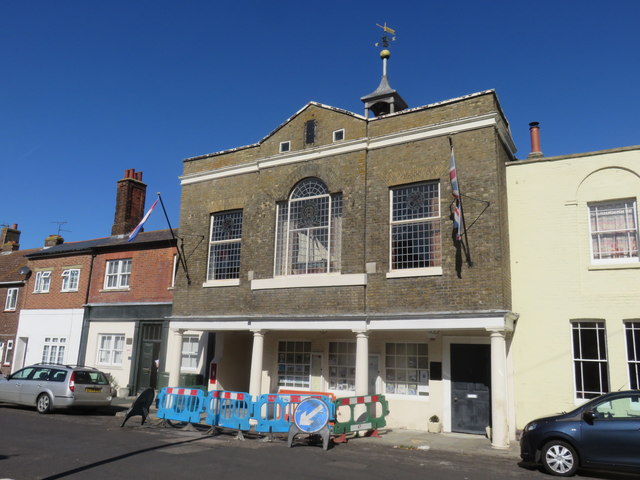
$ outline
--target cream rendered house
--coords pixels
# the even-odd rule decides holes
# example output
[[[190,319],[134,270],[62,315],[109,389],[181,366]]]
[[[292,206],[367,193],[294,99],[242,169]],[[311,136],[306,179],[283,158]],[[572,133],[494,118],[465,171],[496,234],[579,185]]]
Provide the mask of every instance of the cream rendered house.
[[[507,174],[513,304],[513,311],[519,313],[512,344],[517,429],[522,429],[527,422],[536,417],[568,410],[601,393],[623,389],[639,388],[640,362],[640,265],[638,253],[638,200],[640,196],[640,146],[546,158],[540,153],[532,154],[528,160],[508,163]]]

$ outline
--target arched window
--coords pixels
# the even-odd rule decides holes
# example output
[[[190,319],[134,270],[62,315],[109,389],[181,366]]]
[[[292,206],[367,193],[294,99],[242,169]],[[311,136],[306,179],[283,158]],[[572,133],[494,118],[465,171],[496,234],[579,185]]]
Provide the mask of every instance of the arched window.
[[[275,270],[275,275],[291,275],[338,272],[340,268],[341,224],[342,214],[342,194],[330,194],[325,184],[317,178],[308,178],[299,182],[293,189],[288,200],[278,204]]]

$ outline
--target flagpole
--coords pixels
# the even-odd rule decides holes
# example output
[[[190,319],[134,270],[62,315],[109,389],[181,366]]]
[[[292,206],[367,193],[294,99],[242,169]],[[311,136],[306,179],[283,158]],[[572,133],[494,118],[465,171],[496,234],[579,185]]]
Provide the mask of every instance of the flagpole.
[[[170,223],[168,215],[161,196],[161,192],[157,192],[158,197],[164,213],[166,221],[173,239],[176,241],[176,249],[180,263],[184,269],[188,284],[189,284],[190,286],[191,282],[187,266],[184,257],[184,251],[182,242],[178,247],[178,240],[175,235]],[[182,249],[182,254],[180,253]]]
[[[460,213],[460,220],[462,225],[464,240],[459,239],[461,246],[465,253],[466,260],[469,267],[473,267],[473,262],[471,258],[469,246],[468,236],[464,214],[464,210],[462,204],[462,195],[459,181],[457,178],[457,170],[456,172],[456,180],[458,192],[458,197],[455,199],[458,201],[458,205]],[[450,151],[453,156],[453,147],[452,138],[449,136],[448,138],[450,147]]]

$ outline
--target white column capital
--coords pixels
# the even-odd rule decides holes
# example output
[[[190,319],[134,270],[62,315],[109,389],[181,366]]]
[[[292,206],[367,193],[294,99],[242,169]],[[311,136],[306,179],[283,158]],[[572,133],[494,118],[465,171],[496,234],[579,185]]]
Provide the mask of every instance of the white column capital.
[[[364,338],[368,337],[370,332],[367,330],[352,330],[356,335],[356,337],[363,338]]]

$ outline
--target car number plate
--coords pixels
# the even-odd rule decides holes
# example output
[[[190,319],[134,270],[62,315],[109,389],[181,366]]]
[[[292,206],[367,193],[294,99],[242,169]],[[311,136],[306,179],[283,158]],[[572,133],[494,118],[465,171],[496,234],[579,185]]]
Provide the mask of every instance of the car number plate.
[[[85,392],[97,393],[102,391],[102,388],[98,387],[85,387]]]

